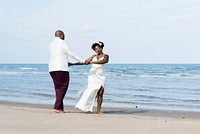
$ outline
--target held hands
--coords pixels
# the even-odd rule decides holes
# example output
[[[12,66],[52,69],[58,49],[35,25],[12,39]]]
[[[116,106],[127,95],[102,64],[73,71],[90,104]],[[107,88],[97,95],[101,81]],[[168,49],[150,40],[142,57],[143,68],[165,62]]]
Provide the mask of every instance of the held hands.
[[[83,63],[79,63],[81,62],[74,63],[68,62],[68,66],[81,65],[86,65],[91,64],[91,61],[84,60],[86,61]]]
[[[86,65],[91,64],[91,61],[89,61],[85,60],[84,64]]]

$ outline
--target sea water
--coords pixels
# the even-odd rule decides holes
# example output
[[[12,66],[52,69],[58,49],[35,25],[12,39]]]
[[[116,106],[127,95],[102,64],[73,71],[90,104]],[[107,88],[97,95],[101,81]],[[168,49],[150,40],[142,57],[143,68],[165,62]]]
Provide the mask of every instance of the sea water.
[[[137,108],[168,110],[191,111],[200,111],[200,64],[107,64],[105,90],[104,94],[103,107],[132,108],[139,107]],[[4,101],[21,103],[42,104],[53,105],[55,100],[55,93],[52,80],[48,72],[48,64],[0,64],[0,101]],[[81,66],[74,66],[70,67],[70,84],[64,101],[65,105],[69,105],[74,106],[78,99],[78,94],[87,87],[87,79],[89,70],[92,65],[85,65]]]

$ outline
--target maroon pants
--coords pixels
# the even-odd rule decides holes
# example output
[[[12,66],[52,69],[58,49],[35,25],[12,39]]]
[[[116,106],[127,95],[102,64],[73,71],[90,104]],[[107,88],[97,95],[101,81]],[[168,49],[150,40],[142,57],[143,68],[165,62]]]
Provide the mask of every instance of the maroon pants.
[[[54,109],[59,110],[64,110],[64,107],[63,100],[67,91],[69,84],[69,72],[67,71],[52,71],[54,72],[50,72],[50,74],[53,80],[55,89],[56,97],[55,106],[54,104]]]

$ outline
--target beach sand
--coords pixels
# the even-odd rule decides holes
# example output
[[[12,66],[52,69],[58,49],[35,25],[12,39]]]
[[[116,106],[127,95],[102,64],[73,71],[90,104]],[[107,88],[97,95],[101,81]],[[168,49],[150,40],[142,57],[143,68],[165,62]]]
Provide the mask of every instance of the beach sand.
[[[154,110],[134,109],[127,109],[105,108],[101,110],[106,113],[102,115],[93,114],[89,114],[83,113],[77,110],[72,107],[66,107],[66,113],[54,113],[50,106],[45,106],[25,104],[4,103],[0,103],[0,133],[3,134],[56,134],[60,133],[65,134],[200,134],[200,113],[185,112],[159,111]]]

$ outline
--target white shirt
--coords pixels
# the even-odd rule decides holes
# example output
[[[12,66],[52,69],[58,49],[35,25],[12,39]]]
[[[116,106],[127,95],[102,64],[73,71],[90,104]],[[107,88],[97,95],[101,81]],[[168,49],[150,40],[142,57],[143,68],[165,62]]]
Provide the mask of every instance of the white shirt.
[[[72,52],[70,48],[65,41],[61,39],[58,37],[56,37],[49,45],[49,56],[50,54],[49,61],[49,72],[56,71],[69,71],[68,64],[68,55],[71,56],[71,57],[79,62],[84,63],[84,60],[79,57],[79,56]]]

